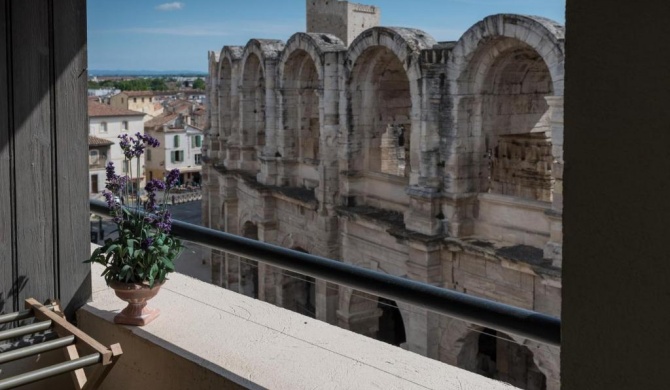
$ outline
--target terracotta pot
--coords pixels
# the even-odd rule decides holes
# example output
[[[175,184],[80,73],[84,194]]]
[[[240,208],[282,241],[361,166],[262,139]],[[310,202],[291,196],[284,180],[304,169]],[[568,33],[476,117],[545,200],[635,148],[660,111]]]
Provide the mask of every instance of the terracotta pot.
[[[152,288],[145,284],[125,283],[113,281],[108,285],[114,290],[117,297],[128,303],[128,306],[121,311],[114,319],[115,323],[128,325],[143,326],[151,322],[159,315],[160,311],[155,308],[151,308],[147,306],[147,301],[154,297],[159,291],[162,284],[156,285]]]

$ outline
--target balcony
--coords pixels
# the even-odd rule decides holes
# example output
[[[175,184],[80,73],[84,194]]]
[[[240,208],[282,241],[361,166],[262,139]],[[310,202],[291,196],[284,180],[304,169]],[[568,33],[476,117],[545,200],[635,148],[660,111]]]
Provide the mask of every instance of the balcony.
[[[98,157],[94,158],[89,157],[89,170],[100,169],[104,169],[107,163],[107,158],[103,156]]]
[[[328,388],[399,388],[459,389],[463,387],[478,389],[507,389],[511,386],[293,312],[180,274],[174,274],[150,304],[161,309],[160,318],[143,328],[119,326],[113,323],[114,315],[125,306],[105,284],[99,264],[92,267],[94,298],[77,312],[77,326],[104,344],[121,343],[125,353],[102,388],[199,388],[270,388],[275,389]],[[284,268],[313,277],[395,299],[399,299],[446,314],[555,345],[559,343],[558,320],[539,314],[395,277],[208,229],[175,221],[173,231],[183,239]],[[105,207],[99,202],[92,201],[91,206],[94,213],[105,214]]]
[[[113,340],[122,344],[124,354],[107,378],[102,389],[188,389],[256,388],[279,389],[311,389],[315,388],[346,389],[382,388],[393,389],[510,389],[510,386],[319,321],[179,274],[173,275],[150,304],[161,309],[161,317],[143,328],[114,325],[113,316],[125,306],[99,276],[101,268],[93,267],[93,300],[78,311],[77,316],[79,327],[103,343]]]

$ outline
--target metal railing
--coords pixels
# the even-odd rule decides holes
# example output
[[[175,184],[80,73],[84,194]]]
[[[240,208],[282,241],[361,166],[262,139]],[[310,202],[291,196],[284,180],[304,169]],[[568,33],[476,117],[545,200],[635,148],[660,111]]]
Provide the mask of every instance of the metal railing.
[[[254,260],[332,283],[338,284],[371,294],[411,304],[447,316],[553,346],[560,346],[561,338],[561,324],[560,319],[540,313],[403,278],[385,274],[334,260],[289,249],[215,230],[175,220],[172,225],[172,233],[185,240],[217,250]],[[91,212],[100,215],[109,216],[109,209],[103,201],[91,200],[90,205]]]

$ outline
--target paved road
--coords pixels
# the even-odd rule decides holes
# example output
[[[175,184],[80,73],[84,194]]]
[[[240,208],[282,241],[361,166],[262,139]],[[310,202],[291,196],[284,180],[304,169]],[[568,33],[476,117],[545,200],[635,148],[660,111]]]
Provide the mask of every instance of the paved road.
[[[206,282],[211,283],[211,271],[209,250],[208,249],[192,243],[184,242],[186,248],[175,263],[178,272],[182,273]],[[198,225],[202,225],[202,217],[201,200],[173,205],[167,205],[174,219]],[[103,220],[102,224],[104,232],[104,238],[116,238],[116,225],[109,220]],[[91,232],[98,232],[99,224],[97,221],[91,221]],[[98,243],[103,243],[99,240]]]

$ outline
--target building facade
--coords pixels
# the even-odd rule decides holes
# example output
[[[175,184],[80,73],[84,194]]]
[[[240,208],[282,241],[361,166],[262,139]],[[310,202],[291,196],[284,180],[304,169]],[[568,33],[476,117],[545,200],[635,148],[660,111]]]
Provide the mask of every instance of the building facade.
[[[104,165],[111,161],[114,165],[117,173],[129,173],[132,177],[134,182],[143,188],[145,183],[144,176],[144,157],[141,157],[138,176],[136,160],[132,161],[130,165],[126,162],[124,154],[119,144],[119,136],[123,134],[133,136],[137,133],[144,133],[143,119],[146,114],[105,104],[89,99],[88,104],[89,130],[89,164],[90,168],[89,181],[90,196],[94,197],[104,190],[106,177]],[[109,144],[103,145],[106,140]],[[133,172],[128,172],[129,168]]]
[[[369,9],[368,14],[347,13],[342,23],[351,27],[365,14],[370,27],[352,37],[330,19],[335,2],[307,0],[307,33],[296,33],[286,41],[253,39],[244,47],[229,46],[209,55],[208,101],[204,168],[203,222],[209,227],[505,303],[559,317],[561,305],[564,27],[545,18],[506,14],[490,16],[472,26],[457,42],[438,42],[422,30],[379,26],[379,8],[354,5],[352,9]],[[409,306],[228,255],[212,253],[212,278],[216,284],[464,368],[529,389],[560,388],[559,349],[486,329]]]
[[[109,98],[109,104],[114,107],[121,108],[144,113],[152,117],[158,116],[164,111],[162,106],[156,93],[152,91],[123,91]]]
[[[161,179],[172,169],[180,169],[180,184],[193,186],[201,184],[203,130],[186,123],[185,117],[179,114],[164,114],[145,123],[145,132],[157,139],[161,143],[158,147],[147,150],[146,159],[147,180]]]

